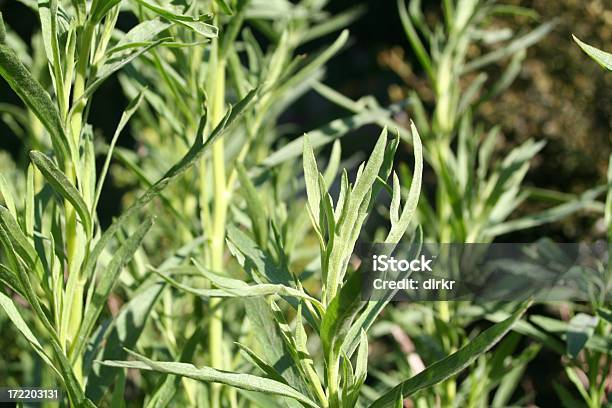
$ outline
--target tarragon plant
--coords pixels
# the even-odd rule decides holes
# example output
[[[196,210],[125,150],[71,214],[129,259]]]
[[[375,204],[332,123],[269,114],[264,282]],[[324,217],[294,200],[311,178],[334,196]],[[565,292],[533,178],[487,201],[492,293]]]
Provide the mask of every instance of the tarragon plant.
[[[383,331],[375,324],[392,296],[377,300],[362,299],[360,262],[352,255],[359,240],[378,240],[392,247],[406,240],[415,256],[425,239],[492,240],[497,234],[538,224],[579,208],[601,208],[587,197],[529,220],[505,221],[524,197],[519,188],[529,160],[541,146],[528,141],[489,172],[493,135],[479,147],[475,137],[483,133],[471,117],[484,81],[481,76],[465,91],[460,86],[461,74],[511,55],[511,66],[487,97],[503,90],[514,77],[524,49],[551,28],[548,24],[475,61],[465,61],[465,51],[491,12],[514,10],[476,1],[444,1],[445,29],[426,29],[416,0],[407,11],[400,1],[400,15],[412,44],[437,93],[432,120],[426,116],[416,97],[411,98],[416,125],[395,124],[393,115],[405,107],[404,103],[384,108],[369,96],[354,102],[323,84],[324,64],[347,45],[348,31],[336,33],[362,13],[358,7],[333,16],[325,11],[326,0],[225,0],[203,1],[111,0],[21,1],[39,17],[41,29],[27,45],[0,21],[0,74],[24,105],[0,104],[1,117],[27,150],[23,171],[16,165],[0,173],[0,284],[0,326],[10,323],[22,335],[14,340],[34,351],[29,374],[40,372],[40,386],[60,385],[69,406],[124,406],[132,384],[138,387],[137,401],[148,407],[177,406],[239,407],[244,406],[378,407],[401,406],[404,398],[415,396],[422,407],[431,402],[432,391],[476,406],[490,389],[500,386],[494,398],[498,406],[508,403],[514,380],[537,350],[534,346],[512,360],[518,364],[507,382],[500,378],[519,339],[516,333],[504,339],[489,365],[485,353],[514,327],[519,334],[543,334],[520,319],[527,305],[512,305],[486,318],[496,322],[485,330],[466,334],[446,305],[437,306],[440,315],[427,321],[423,331],[440,330],[444,349],[417,370],[404,370],[390,380],[368,359],[373,339]],[[352,113],[288,141],[295,129],[278,124],[280,115],[310,88]],[[98,88],[114,74],[129,100],[112,136],[105,140],[88,120]],[[354,159],[342,160],[340,137],[369,122],[399,130],[391,138],[384,129],[367,160],[356,167]],[[122,212],[105,228],[97,217],[108,174],[126,189]],[[421,191],[424,162],[431,166],[440,180],[436,206],[430,206]],[[395,174],[394,159],[401,140],[413,146],[414,168]],[[326,35],[335,35],[330,45],[303,56],[302,46]],[[131,122],[136,149],[120,148],[119,137]],[[454,376],[476,361],[463,390],[456,393]],[[122,13],[132,16],[136,24],[125,33],[116,26]],[[428,52],[415,36],[412,20],[430,42]],[[380,213],[388,217],[389,225],[371,228]],[[334,142],[323,172],[322,148]],[[472,171],[476,154],[480,165],[476,174]]]
[[[416,164],[410,190],[402,207],[400,179],[391,170],[399,139],[387,140],[387,131],[383,131],[369,159],[359,167],[355,181],[351,183],[346,169],[342,173],[339,193],[335,201],[328,192],[332,179],[326,177],[330,172],[320,173],[309,137],[303,137],[303,170],[307,196],[306,210],[319,242],[320,295],[307,290],[304,274],[287,263],[288,255],[284,252],[286,237],[282,220],[270,216],[264,224],[257,219],[269,211],[256,191],[247,203],[245,210],[251,222],[250,232],[231,226],[228,230],[228,244],[247,278],[242,280],[220,275],[194,261],[195,267],[215,284],[213,289],[200,289],[181,283],[172,273],[159,275],[177,289],[206,298],[245,298],[250,333],[237,345],[250,363],[257,368],[257,373],[227,372],[183,362],[156,361],[135,352],[130,353],[136,361],[103,361],[108,366],[135,368],[186,377],[205,382],[216,382],[238,388],[259,406],[283,404],[317,407],[353,407],[361,404],[361,390],[367,375],[368,342],[367,333],[389,299],[362,300],[361,272],[350,261],[356,242],[379,193],[391,190],[391,224],[384,242],[394,246],[404,237],[417,206],[422,174],[421,144],[416,129],[413,125],[412,132]],[[459,372],[498,341],[520,317],[524,309],[524,305],[511,317],[481,333],[463,348],[435,363],[419,374],[399,384],[370,403],[372,407],[398,406],[406,396],[431,386]],[[413,254],[418,253],[422,240],[421,230],[415,230],[411,242]],[[261,241],[262,230],[266,228],[271,235],[267,241]],[[282,397],[278,402],[272,402],[270,395]],[[261,392],[264,396],[252,395],[249,391]]]

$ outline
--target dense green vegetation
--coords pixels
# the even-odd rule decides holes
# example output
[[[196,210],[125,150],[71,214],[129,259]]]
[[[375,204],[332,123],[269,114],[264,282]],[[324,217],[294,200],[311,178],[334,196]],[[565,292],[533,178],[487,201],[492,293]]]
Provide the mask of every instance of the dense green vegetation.
[[[556,22],[543,22],[531,30],[499,28],[493,22],[511,16],[535,18],[532,10],[497,1],[441,0],[437,20],[425,16],[419,0],[397,1],[397,10],[410,50],[423,74],[423,84],[389,107],[369,95],[354,101],[325,83],[325,65],[350,44],[349,26],[364,15],[361,6],[331,15],[324,0],[222,0],[200,1],[114,0],[22,0],[38,15],[39,27],[28,45],[0,16],[0,75],[13,92],[0,103],[3,122],[19,142],[16,165],[5,152],[0,177],[0,322],[6,353],[0,357],[0,387],[60,387],[63,406],[340,407],[524,406],[534,402],[539,390],[522,382],[540,353],[551,353],[560,363],[554,370],[535,365],[551,377],[557,400],[567,407],[609,404],[611,351],[610,268],[602,264],[595,269],[600,286],[589,302],[451,302],[393,303],[390,297],[364,301],[356,245],[363,241],[408,246],[415,257],[425,243],[492,243],[510,234],[588,212],[606,227],[599,238],[609,243],[612,236],[612,154],[607,185],[594,185],[577,195],[524,185],[531,163],[541,152],[545,141],[529,139],[501,152],[496,147],[501,128],[488,125],[477,112],[507,92],[520,74],[527,50],[552,31]],[[308,93],[315,93],[348,113],[299,136],[282,116]],[[99,104],[96,91],[113,79],[129,101],[110,136],[92,126],[90,117]],[[367,125],[377,127],[378,137],[364,156],[343,154],[353,131]],[[123,209],[109,224],[100,221],[100,208],[105,200],[116,200],[108,185],[121,190]],[[566,47],[578,47],[604,67],[610,69],[610,54],[568,37]],[[407,63],[391,53],[385,63],[400,74]],[[119,16],[128,16],[133,23],[126,32],[118,28]],[[134,146],[120,140],[130,128]],[[494,65],[500,74],[491,78],[488,69]]]

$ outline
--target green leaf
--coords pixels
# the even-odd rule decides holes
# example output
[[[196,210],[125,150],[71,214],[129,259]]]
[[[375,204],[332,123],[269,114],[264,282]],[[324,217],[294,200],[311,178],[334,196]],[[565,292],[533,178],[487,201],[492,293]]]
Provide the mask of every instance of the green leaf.
[[[11,238],[13,247],[18,255],[21,257],[29,269],[33,270],[40,283],[47,284],[43,279],[44,273],[42,264],[38,254],[30,239],[25,235],[17,221],[4,206],[0,206],[0,223],[7,235]]]
[[[38,259],[38,256],[35,249],[30,242],[21,229],[17,221],[13,217],[8,209],[0,205],[0,223],[10,238],[17,254],[24,260],[29,267],[34,267]]]
[[[571,357],[576,358],[580,352],[585,346],[592,335],[593,335],[598,322],[598,317],[589,315],[582,313],[577,313],[570,321],[566,333],[566,348],[567,352]]]
[[[350,8],[334,15],[327,17],[320,23],[311,27],[306,31],[301,39],[301,43],[305,43],[334,32],[340,29],[348,26],[367,12],[367,7],[361,4]]]
[[[349,207],[349,216],[358,212],[364,201],[369,199],[369,194],[372,190],[384,160],[385,156],[385,147],[387,143],[387,130],[385,127],[380,135],[366,164],[361,174],[358,173],[358,176],[351,194],[351,201]]]
[[[250,285],[240,280],[227,278],[202,269],[200,269],[205,277],[209,279],[216,289],[200,289],[191,287],[183,284],[160,272],[154,271],[172,286],[191,294],[205,298],[226,297],[238,298],[259,297],[263,297],[273,295],[293,297],[310,301],[322,311],[322,305],[315,299],[302,291],[280,284],[262,284]],[[228,281],[232,281],[232,285],[228,285]]]
[[[110,9],[119,4],[122,0],[93,0],[91,6],[89,14],[90,24],[95,24],[99,23],[102,19],[110,10]]]
[[[128,370],[123,370],[119,372],[117,380],[115,382],[111,398],[110,406],[117,408],[125,408],[125,394],[126,372]]]
[[[381,112],[368,110],[344,118],[336,119],[317,129],[307,132],[312,149],[320,147],[332,142],[345,135],[352,130],[358,129],[361,126],[373,123],[380,119],[382,115]],[[264,159],[261,164],[266,167],[274,167],[280,164],[300,156],[303,152],[303,135],[293,140]]]
[[[577,371],[581,369],[575,368],[566,364],[564,367],[566,375],[570,381],[576,388],[580,394],[584,401],[589,401],[590,397],[585,385],[579,376],[578,377]]]
[[[30,163],[27,168],[26,177],[26,188],[24,201],[24,218],[23,216],[25,233],[29,236],[34,236],[35,212],[35,170],[34,165]]]
[[[602,204],[598,202],[594,198],[603,190],[600,188],[596,188],[587,191],[575,199],[539,212],[493,225],[485,230],[486,234],[493,236],[497,236],[511,232],[536,227],[544,224],[554,222],[566,218],[567,216],[582,210],[597,211],[602,211]]]
[[[18,278],[17,273],[6,266],[0,263],[0,281],[7,285],[13,290],[20,295],[23,296],[23,289],[21,288],[21,284]]]
[[[385,127],[380,135],[367,163],[359,168],[355,185],[349,195],[345,205],[346,211],[343,210],[344,216],[340,217],[335,227],[336,235],[334,244],[329,254],[328,268],[326,278],[326,303],[330,302],[335,295],[339,285],[342,283],[350,257],[364,221],[368,215],[367,210],[371,204],[372,192],[385,158],[385,147],[387,143],[387,131]]]
[[[556,21],[552,21],[543,24],[526,34],[495,50],[473,60],[469,62],[463,67],[462,74],[468,73],[483,67],[504,58],[512,55],[531,46],[539,41],[551,31],[556,26],[557,22]]]
[[[8,209],[13,217],[17,219],[17,212],[13,195],[12,190],[13,192],[12,186],[8,184],[4,176],[0,173],[0,193],[5,205]]]
[[[320,213],[320,230],[325,232],[328,238],[328,247],[333,247],[335,236],[336,224],[335,217],[331,195],[328,193],[323,176],[319,173],[318,182],[319,191],[321,198],[319,211]]]
[[[389,232],[385,240],[386,244],[398,243],[403,236],[409,225],[413,217],[417,207],[419,199],[422,181],[423,163],[423,156],[421,140],[415,125],[411,121],[411,130],[413,141],[413,147],[415,163],[415,167],[413,172],[413,176],[407,199],[400,216],[397,222],[393,223]]]
[[[526,56],[526,51],[522,50],[513,55],[510,62],[503,72],[491,86],[487,86],[488,89],[484,95],[479,98],[478,103],[492,99],[500,94],[510,86],[521,72],[523,66],[522,64]]]
[[[316,371],[312,357],[308,349],[308,336],[304,324],[302,303],[298,305],[297,313],[294,321],[295,329],[295,345],[303,376],[307,381],[309,387],[313,395],[316,395],[324,405],[326,398],[319,376]]]
[[[374,301],[368,301],[366,307],[357,318],[343,340],[342,352],[348,356],[351,357],[359,345],[360,337],[362,331],[367,333],[370,328],[373,324],[378,316],[395,295],[395,291],[387,291],[386,296]],[[421,251],[423,240],[423,234],[422,229],[419,225],[415,234],[411,239],[407,259],[415,259]]]
[[[367,377],[368,353],[368,339],[364,330],[361,330],[359,337],[359,345],[356,359],[356,363],[353,383],[350,386],[347,394],[348,400],[346,402],[346,406],[355,406],[359,397],[362,385],[363,385]]]
[[[185,27],[207,38],[216,38],[218,34],[218,29],[214,26],[201,21],[210,19],[210,15],[206,14],[199,17],[198,18],[187,15],[180,12],[179,7],[168,4],[164,5],[164,8],[146,0],[135,0],[140,4],[160,16]]]
[[[98,344],[104,343],[104,348],[99,350],[90,342],[90,351],[85,356],[84,363],[85,373],[89,373],[86,388],[86,395],[95,402],[99,402],[114,382],[118,370],[92,363],[98,352],[97,358],[104,360],[126,358],[127,354],[124,349],[134,347],[144,329],[149,316],[165,285],[160,283],[145,287],[134,294],[128,303],[124,305],[116,318],[106,330]]]
[[[34,349],[36,353],[40,356],[45,363],[59,375],[60,375],[53,363],[38,340],[35,334],[31,331],[29,326],[23,319],[12,300],[1,292],[0,293],[0,306],[5,312],[15,326],[23,335]]]
[[[41,32],[47,58],[52,67],[59,67],[58,53],[59,49],[57,38],[58,37],[57,26],[57,14],[58,4],[57,0],[38,0],[38,10],[41,26]],[[56,84],[59,85],[63,80],[62,76],[55,77]],[[57,75],[58,71],[53,71],[53,75]]]
[[[285,91],[297,86],[305,81],[330,59],[339,52],[341,48],[345,45],[349,37],[349,33],[348,30],[343,30],[335,41],[330,46],[307,62],[299,71],[288,73],[284,79],[284,83],[279,88],[276,92],[282,93]]]
[[[337,294],[332,300],[328,306],[321,324],[320,335],[323,346],[324,352],[328,355],[332,353],[337,355],[338,350],[352,323],[354,318],[365,303],[361,298],[362,283],[361,274],[358,270],[350,276]]]
[[[258,298],[251,298],[244,301],[246,312],[249,320],[253,327],[258,327],[254,334],[265,361],[271,366],[294,388],[299,389],[303,382],[295,361],[293,360],[291,351],[283,338],[283,334],[268,303],[264,299]]]
[[[57,370],[60,374],[70,401],[74,406],[92,407],[93,405],[84,395],[82,388],[78,382],[70,364],[67,359],[59,343],[56,330],[49,320],[48,313],[40,303],[34,288],[31,283],[27,272],[17,260],[14,265],[17,271],[16,277],[23,292],[22,294],[29,303],[36,316],[48,334],[55,361],[58,363]],[[11,242],[2,226],[0,226],[0,240],[4,245],[5,253],[9,259],[14,252]]]
[[[65,388],[69,397],[70,405],[78,407],[95,408],[97,407],[88,399],[84,395],[82,388],[75,375],[73,369],[57,341],[55,340],[51,342],[55,357],[58,362],[59,367],[63,380]]]
[[[421,65],[426,72],[431,81],[434,79],[435,75],[430,58],[421,41],[419,36],[412,23],[406,7],[405,0],[398,0],[397,4],[398,4],[399,13],[403,28],[414,51]]]
[[[91,301],[87,303],[85,314],[77,335],[76,340],[71,351],[71,357],[75,360],[81,355],[86,345],[86,342],[93,329],[95,323],[103,309],[110,294],[119,277],[123,267],[132,257],[141,244],[142,241],[153,223],[152,219],[148,217],[138,228],[119,248],[115,253],[108,266],[104,269],[99,277],[98,282],[93,283],[95,287]]]
[[[88,85],[84,93],[83,97],[86,98],[92,95],[99,86],[109,77],[113,74],[118,71],[138,57],[153,48],[169,40],[168,38],[163,38],[147,43],[143,46],[130,49],[128,53],[121,53],[106,60],[97,72],[95,78]]]
[[[519,356],[512,359],[512,365],[509,367],[502,365],[500,374],[501,380],[491,404],[491,408],[500,408],[509,406],[511,399],[519,385],[521,380],[524,376],[525,371],[529,362],[536,357],[542,346],[539,344],[530,344]],[[497,356],[496,352],[493,358]]]
[[[242,186],[246,203],[246,209],[251,219],[253,231],[256,240],[260,247],[264,248],[267,246],[268,238],[268,221],[266,209],[252,182],[248,176],[243,164],[237,161],[236,166],[238,177]]]
[[[94,146],[94,138],[92,126],[88,124],[83,127],[81,141],[81,146],[82,156],[79,165],[79,171],[77,171],[77,180],[79,189],[82,193],[82,197],[86,204],[87,208],[91,208],[93,213],[96,183],[96,168]]]
[[[533,20],[539,20],[540,16],[537,11],[526,7],[517,6],[509,4],[494,4],[491,8],[491,13],[503,15],[504,14],[520,16],[529,18]]]
[[[50,323],[48,317],[49,313],[39,301],[35,288],[30,279],[30,274],[24,267],[23,263],[17,257],[12,238],[9,235],[2,224],[0,222],[0,241],[4,250],[5,257],[9,264],[9,268],[3,268],[3,273],[13,286],[17,286],[21,290],[21,294],[31,305],[35,314],[50,332],[53,336],[55,332]]]
[[[249,374],[242,374],[217,370],[209,367],[203,367],[197,368],[191,364],[175,362],[156,362],[134,352],[130,351],[128,352],[139,361],[103,361],[102,364],[113,367],[133,368],[143,370],[147,370],[176,375],[194,379],[199,381],[219,383],[247,390],[282,396],[292,398],[311,407],[319,407],[316,403],[286,384],[270,379],[264,378]]]
[[[303,168],[309,209],[312,213],[315,221],[319,221],[319,213],[321,198],[318,182],[319,172],[313,150],[307,135],[304,135],[303,142]]]
[[[248,261],[258,274],[253,276],[254,280],[260,283],[266,283],[281,284],[289,287],[293,281],[293,277],[287,269],[285,265],[278,265],[275,261],[267,252],[262,251],[250,237],[234,225],[229,225],[227,229],[227,236],[228,240]],[[245,266],[248,272],[248,266]]]
[[[6,80],[9,85],[25,104],[38,118],[50,134],[53,146],[61,164],[68,159],[70,150],[67,137],[57,110],[49,95],[19,60],[14,51],[4,44],[0,44],[0,75]]]
[[[429,387],[442,381],[458,373],[464,369],[477,359],[480,355],[486,352],[498,342],[512,327],[521,317],[530,304],[524,304],[511,316],[507,319],[492,326],[477,336],[470,342],[456,352],[430,365],[423,371],[409,379],[402,382],[375,401],[369,408],[393,407],[398,395],[400,395],[405,398],[422,389]]]
[[[165,408],[170,404],[182,380],[180,376],[167,375],[164,381],[163,381],[147,403],[146,408]],[[179,359],[180,362],[186,362],[192,360],[197,347],[201,340],[203,333],[201,329],[197,329],[189,339],[180,354]]]
[[[164,31],[172,27],[173,23],[166,22],[159,19],[151,19],[142,22],[133,27],[124,35],[120,39],[114,47],[107,51],[107,55],[112,55],[118,52],[131,48],[139,48],[151,44],[151,41]]]
[[[253,351],[245,345],[239,343],[235,343],[239,348],[254,365],[255,365],[266,374],[267,377],[280,382],[288,385],[286,380],[276,370],[276,369],[268,364]]]
[[[329,160],[323,176],[325,183],[326,191],[330,187],[337,175],[339,169],[341,158],[341,144],[339,140],[335,140],[332,146],[332,150],[330,154]]]
[[[93,233],[93,227],[91,217],[87,206],[79,192],[69,180],[45,154],[37,151],[30,151],[30,158],[34,164],[54,189],[57,192],[65,199],[69,201],[75,208],[80,217],[82,224],[87,236],[91,237]]]
[[[232,8],[229,3],[225,0],[215,0],[215,2],[220,9],[221,10],[226,14],[231,16],[232,15],[234,14],[234,10],[233,12]]]
[[[540,327],[545,331],[554,334],[563,338],[567,341],[567,335],[570,330],[570,326],[568,322],[563,321],[544,316],[537,315],[533,315],[529,318],[534,324]],[[612,355],[612,339],[602,336],[598,336],[597,334],[593,334],[588,337],[587,343],[584,346],[585,348]],[[556,352],[562,353],[567,350],[567,345],[564,349],[562,346],[560,350],[555,349]],[[529,330],[526,334],[531,334]]]
[[[587,44],[583,42],[574,35],[572,35],[575,42],[581,47],[584,52],[588,55],[600,65],[608,70],[612,70],[612,54],[603,51]]]
[[[6,31],[2,15],[2,13],[0,13],[0,44],[5,44],[6,38]]]
[[[612,311],[608,309],[601,307],[600,307],[597,312],[597,313],[599,316],[610,324],[612,324]]]
[[[98,184],[96,188],[94,203],[92,208],[97,208],[102,189],[110,163],[115,145],[120,134],[125,127],[132,116],[139,107],[144,95],[144,90],[141,90],[136,97],[132,99],[124,111],[114,133],[102,168],[98,177]]]

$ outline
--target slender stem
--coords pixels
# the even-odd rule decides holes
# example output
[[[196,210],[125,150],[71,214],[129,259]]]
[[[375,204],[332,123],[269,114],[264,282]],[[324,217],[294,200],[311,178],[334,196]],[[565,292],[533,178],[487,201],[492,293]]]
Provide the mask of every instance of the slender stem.
[[[63,317],[69,321],[64,337],[72,344],[81,324],[84,305],[83,300],[85,283],[80,276],[80,263],[77,254],[77,248],[79,237],[75,210],[70,203],[65,202],[67,261],[67,265],[70,276],[69,281],[73,282],[73,291],[67,300],[70,303],[66,311],[67,315]],[[70,132],[73,147],[78,148],[83,119],[83,114],[86,104],[86,99],[82,97],[84,95],[92,40],[95,28],[92,24],[86,23],[83,32],[83,36],[80,40],[78,61],[76,65],[76,73],[73,91],[73,111],[69,120]],[[78,380],[83,386],[84,380],[82,370],[82,356],[77,356],[72,367]],[[66,161],[65,170],[66,175],[71,182],[75,184],[76,178],[73,162],[79,158],[74,158]]]
[[[454,14],[454,6],[451,0],[444,0],[443,3],[443,12],[445,20],[446,26],[448,27],[449,33],[452,29]]]
[[[225,245],[225,227],[227,215],[227,192],[224,142],[222,138],[215,142],[212,148],[213,192],[212,237],[210,237],[210,269],[217,271],[222,270]],[[223,348],[223,315],[222,310],[219,306],[220,299],[210,299],[211,312],[209,330],[209,350],[212,368],[224,369]],[[225,108],[225,66],[224,61],[217,59],[218,53],[218,46],[213,48],[216,54],[211,65],[214,66],[212,100],[210,112],[213,126],[217,125],[222,119]],[[211,407],[216,408],[221,406],[220,398],[222,389],[220,384],[212,384],[211,397]]]
[[[331,352],[327,362],[327,380],[328,392],[329,408],[339,408],[339,396],[338,392],[339,374],[339,358],[332,353]]]
[[[89,65],[89,57],[95,26],[86,22],[83,33],[83,38],[80,39],[78,60],[76,66],[76,74],[73,89],[73,111],[70,120],[71,134],[76,147],[78,140],[82,128],[83,114],[86,104],[86,100],[83,96],[85,92],[85,88],[87,76],[87,69]]]

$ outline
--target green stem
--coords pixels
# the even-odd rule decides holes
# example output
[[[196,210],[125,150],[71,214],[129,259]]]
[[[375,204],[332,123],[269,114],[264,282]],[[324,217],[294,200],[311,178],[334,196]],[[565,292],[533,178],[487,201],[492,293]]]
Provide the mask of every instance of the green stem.
[[[79,261],[77,257],[78,234],[75,210],[70,203],[65,202],[67,262],[68,270],[74,284],[74,290],[67,299],[70,303],[66,311],[68,322],[67,329],[63,337],[73,343],[81,325],[83,309],[83,299],[85,282],[81,278]],[[95,26],[86,22],[80,43],[79,54],[73,91],[73,111],[70,117],[70,126],[73,148],[78,149],[86,100],[82,98],[84,94],[89,63],[89,57]],[[73,161],[79,159],[74,157],[66,162],[65,167],[66,176],[75,185],[76,179]],[[78,381],[83,385],[84,381],[82,371],[82,356],[76,356],[73,368]]]
[[[212,235],[210,243],[210,266],[212,270],[219,271],[223,269],[223,261],[225,245],[225,231],[227,215],[227,193],[224,142],[222,138],[215,142],[212,148],[213,172],[213,200]],[[210,299],[211,312],[209,330],[209,350],[212,368],[223,369],[223,315],[222,310],[219,306],[220,299]],[[222,60],[217,60],[214,74],[213,95],[211,114],[213,126],[218,124],[222,119],[225,108],[225,65]],[[211,407],[215,408],[220,407],[221,384],[212,384],[211,401]]]
[[[70,123],[71,133],[75,147],[78,147],[78,140],[82,128],[83,114],[86,104],[86,98],[82,98],[85,92],[85,88],[87,76],[87,69],[89,65],[89,57],[95,26],[86,22],[83,33],[83,37],[80,41],[79,53],[76,68],[76,74],[73,89],[73,109],[70,119]]]
[[[339,408],[340,404],[338,387],[339,379],[339,359],[333,354],[335,353],[331,353],[327,363],[327,378],[328,392],[329,408]]]

